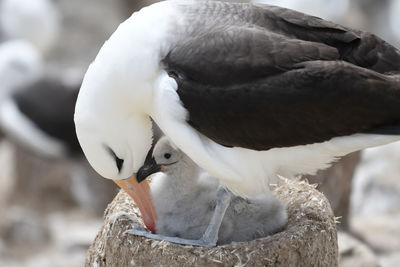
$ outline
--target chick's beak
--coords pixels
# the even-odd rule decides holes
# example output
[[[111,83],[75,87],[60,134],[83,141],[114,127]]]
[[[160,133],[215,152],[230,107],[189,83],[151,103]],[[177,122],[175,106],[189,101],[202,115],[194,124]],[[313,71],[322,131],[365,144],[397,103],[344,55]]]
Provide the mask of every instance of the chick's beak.
[[[154,157],[150,158],[152,159],[146,161],[144,165],[138,170],[137,177],[137,181],[140,183],[146,179],[146,178],[155,173],[161,171],[160,165],[157,164]]]
[[[151,198],[150,189],[148,181],[144,181],[138,184],[137,178],[135,173],[134,175],[127,179],[123,180],[114,180],[114,182],[128,193],[129,195],[135,202],[140,211],[143,221],[147,228],[153,233],[155,233],[155,227],[156,217]]]

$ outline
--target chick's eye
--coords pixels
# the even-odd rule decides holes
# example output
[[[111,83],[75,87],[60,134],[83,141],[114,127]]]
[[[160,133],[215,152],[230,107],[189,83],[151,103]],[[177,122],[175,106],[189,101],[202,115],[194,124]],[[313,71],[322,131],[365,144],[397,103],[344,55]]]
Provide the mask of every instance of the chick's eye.
[[[165,153],[164,156],[164,158],[169,159],[171,156],[171,154],[169,153]]]

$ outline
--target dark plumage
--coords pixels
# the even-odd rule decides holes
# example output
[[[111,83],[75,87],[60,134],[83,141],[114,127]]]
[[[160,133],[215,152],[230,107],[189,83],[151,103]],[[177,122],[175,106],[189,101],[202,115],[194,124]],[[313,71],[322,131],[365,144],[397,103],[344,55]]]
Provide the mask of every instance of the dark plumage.
[[[204,9],[196,5],[184,7],[189,14],[195,6],[196,15],[207,22],[206,27],[195,27],[185,35],[185,40],[176,43],[166,57],[164,63],[170,74],[178,83],[178,94],[189,114],[189,124],[211,139],[225,146],[236,146],[259,150],[309,144],[326,141],[334,137],[362,133],[400,134],[400,81],[396,73],[400,72],[400,54],[397,49],[372,34],[348,28],[314,17],[283,8],[261,5],[233,4],[208,2]],[[192,24],[203,23],[195,19]]]

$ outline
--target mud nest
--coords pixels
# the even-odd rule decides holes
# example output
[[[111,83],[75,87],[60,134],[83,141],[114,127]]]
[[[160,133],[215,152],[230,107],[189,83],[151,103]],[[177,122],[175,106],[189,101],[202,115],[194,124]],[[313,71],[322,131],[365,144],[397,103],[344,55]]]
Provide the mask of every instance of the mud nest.
[[[338,255],[336,221],[328,201],[323,194],[317,191],[314,185],[310,185],[306,182],[292,181],[284,179],[280,185],[272,187],[272,192],[286,204],[288,215],[288,222],[284,230],[271,236],[247,242],[236,243],[210,248],[186,246],[144,238],[126,233],[135,224],[143,226],[138,210],[128,195],[121,191],[107,208],[104,223],[87,254],[86,261],[86,266],[162,266],[298,266],[338,266]]]

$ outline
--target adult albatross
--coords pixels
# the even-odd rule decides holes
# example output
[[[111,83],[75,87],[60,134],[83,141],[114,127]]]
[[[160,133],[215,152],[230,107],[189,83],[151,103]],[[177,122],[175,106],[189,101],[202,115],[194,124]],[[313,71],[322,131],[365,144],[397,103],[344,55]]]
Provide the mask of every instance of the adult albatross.
[[[336,158],[357,150],[400,140],[400,76],[400,51],[372,34],[348,28],[294,11],[269,5],[186,0],[172,0],[154,4],[135,13],[121,25],[104,45],[86,73],[76,105],[75,120],[77,135],[87,159],[98,173],[119,183],[134,195],[148,228],[154,229],[154,211],[151,205],[147,186],[136,182],[135,174],[143,164],[152,144],[151,117],[172,141],[197,164],[219,179],[233,192],[242,196],[249,196],[268,191],[268,183],[278,175],[310,174],[329,165]]]

